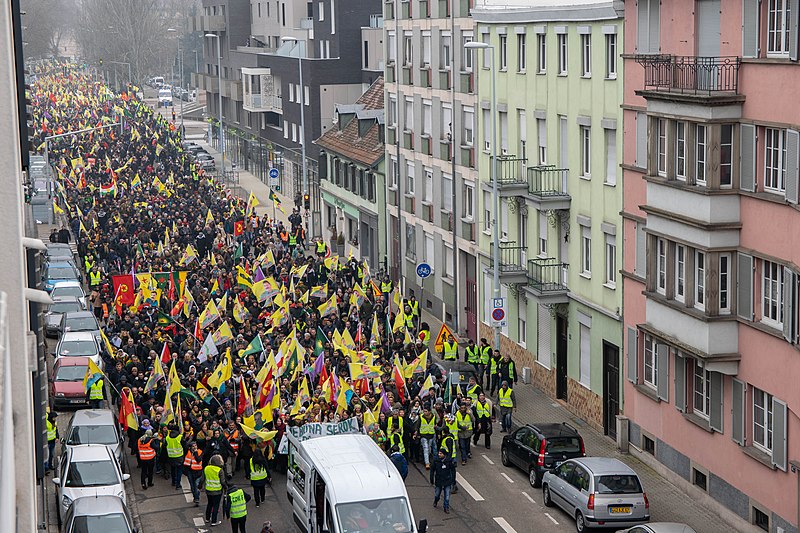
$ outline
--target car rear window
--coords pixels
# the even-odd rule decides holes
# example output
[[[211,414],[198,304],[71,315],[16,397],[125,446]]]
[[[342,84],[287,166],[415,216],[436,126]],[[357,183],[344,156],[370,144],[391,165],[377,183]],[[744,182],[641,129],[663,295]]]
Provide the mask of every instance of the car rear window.
[[[72,533],[128,533],[131,531],[126,519],[123,514],[116,513],[102,516],[78,516],[74,518]]]
[[[110,445],[118,443],[118,437],[114,427],[109,425],[87,426],[82,425],[73,427],[68,439],[67,444],[72,445],[97,444]]]
[[[69,312],[78,311],[82,309],[82,308],[79,302],[57,302],[48,307],[48,312],[53,313],[65,313]]]
[[[580,439],[577,437],[551,437],[547,439],[547,451],[551,453],[580,453],[581,449]]]
[[[47,274],[49,278],[54,279],[76,279],[77,277],[75,272],[72,268],[66,267],[53,267],[48,269]]]
[[[602,494],[634,494],[643,492],[638,477],[634,475],[607,475],[605,476],[599,476],[596,481],[596,492]]]
[[[57,371],[55,378],[55,382],[70,382],[83,381],[84,377],[86,376],[87,366],[79,365],[74,366],[61,366]]]
[[[98,329],[98,325],[96,319],[93,317],[82,317],[78,318],[70,318],[66,320],[66,327],[68,331],[92,331]]]
[[[53,292],[52,297],[64,296],[74,296],[80,298],[85,296],[82,289],[78,286],[64,286],[62,287],[56,287]]]

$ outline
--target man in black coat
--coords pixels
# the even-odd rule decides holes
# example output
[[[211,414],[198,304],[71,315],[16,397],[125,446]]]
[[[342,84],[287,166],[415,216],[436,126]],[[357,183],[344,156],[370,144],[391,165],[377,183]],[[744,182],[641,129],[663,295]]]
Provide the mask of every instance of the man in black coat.
[[[449,513],[451,488],[455,483],[456,463],[452,456],[446,456],[444,450],[440,449],[438,452],[438,457],[434,459],[433,463],[430,470],[430,481],[435,487],[435,496],[433,504],[434,508],[438,507],[439,498],[444,494],[443,508],[445,513]]]

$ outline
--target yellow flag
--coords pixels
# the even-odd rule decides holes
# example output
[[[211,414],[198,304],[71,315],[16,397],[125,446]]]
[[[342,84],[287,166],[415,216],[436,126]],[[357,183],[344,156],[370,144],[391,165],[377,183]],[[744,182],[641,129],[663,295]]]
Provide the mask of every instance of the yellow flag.
[[[221,384],[232,378],[232,364],[230,348],[228,348],[224,357],[207,381],[209,387],[216,388]]]
[[[181,391],[181,382],[176,369],[175,360],[173,360],[169,373],[169,386],[168,395],[171,396],[177,392]]]
[[[214,299],[210,299],[206,307],[199,317],[200,327],[203,329],[209,326],[215,321],[220,318],[219,312],[213,300]]]
[[[60,208],[58,204],[54,202],[53,205],[53,212],[58,215],[60,214],[64,214],[65,213],[63,209],[61,208]]]
[[[208,209],[205,221],[207,226],[208,225],[214,225],[214,218],[210,209]]]
[[[212,338],[215,344],[221,344],[225,341],[233,341],[234,337],[231,329],[227,321],[226,321],[212,334]]]
[[[337,311],[337,298],[335,294],[333,294],[330,299],[319,306],[318,308],[321,318],[323,318]]]

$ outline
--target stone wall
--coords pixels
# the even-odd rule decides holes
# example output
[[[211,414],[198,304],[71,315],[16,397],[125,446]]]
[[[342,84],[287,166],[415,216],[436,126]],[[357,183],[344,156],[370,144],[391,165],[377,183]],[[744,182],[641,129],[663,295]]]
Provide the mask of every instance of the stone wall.
[[[568,401],[565,405],[571,412],[585,420],[594,428],[603,431],[603,411],[602,398],[576,381],[568,377],[567,380],[567,395]]]

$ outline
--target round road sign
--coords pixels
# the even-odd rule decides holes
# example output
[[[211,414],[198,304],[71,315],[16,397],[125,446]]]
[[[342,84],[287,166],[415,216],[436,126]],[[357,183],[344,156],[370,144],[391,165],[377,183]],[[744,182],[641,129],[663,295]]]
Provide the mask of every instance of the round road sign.
[[[432,267],[428,264],[423,262],[417,265],[416,270],[418,277],[424,279],[430,276],[432,272]]]
[[[492,319],[498,322],[503,321],[505,317],[505,313],[504,309],[500,308],[494,308],[491,314],[492,318]]]
[[[279,176],[279,172],[277,168],[271,168],[269,171],[269,177],[275,179],[277,179]]]

